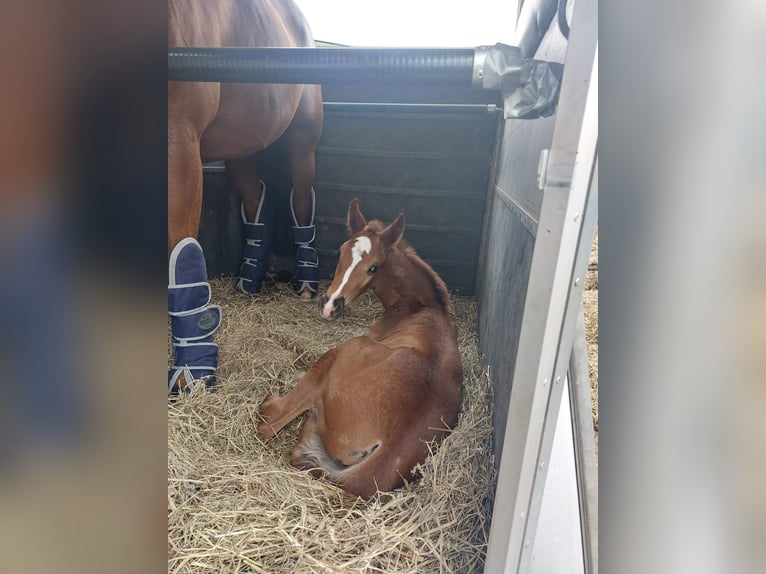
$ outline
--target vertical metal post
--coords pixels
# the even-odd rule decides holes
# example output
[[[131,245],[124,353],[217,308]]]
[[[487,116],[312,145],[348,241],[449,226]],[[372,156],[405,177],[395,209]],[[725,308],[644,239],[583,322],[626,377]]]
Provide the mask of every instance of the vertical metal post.
[[[595,226],[595,202],[589,198],[596,163],[598,128],[597,8],[595,0],[581,0],[575,6],[559,106],[545,181],[544,197],[530,274],[497,486],[487,559],[486,573],[528,572],[557,417],[574,338],[576,313],[580,308],[587,258]]]
[[[492,215],[494,190],[497,177],[500,151],[502,146],[503,130],[506,120],[499,114],[495,135],[494,152],[491,162],[490,171],[487,184],[487,190],[485,202],[485,211],[482,224],[482,229],[481,240],[479,248],[479,258],[476,271],[475,293],[480,294],[485,275],[484,270],[487,258],[488,236],[488,232]]]
[[[598,480],[590,386],[583,311],[579,311],[576,323],[576,333],[570,360],[569,377],[569,389],[572,418],[575,461],[584,557],[584,570],[586,574],[598,574]]]

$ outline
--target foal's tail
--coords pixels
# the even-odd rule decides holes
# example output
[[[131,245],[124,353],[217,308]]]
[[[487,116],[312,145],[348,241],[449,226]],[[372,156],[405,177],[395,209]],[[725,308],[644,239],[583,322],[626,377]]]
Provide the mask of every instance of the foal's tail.
[[[403,485],[403,477],[395,469],[394,462],[387,457],[385,445],[380,441],[375,442],[360,452],[355,460],[345,463],[334,459],[327,452],[317,431],[317,416],[316,409],[310,409],[303,422],[302,439],[292,454],[290,462],[296,468],[308,471],[316,477],[324,477],[353,495],[369,498],[379,491],[388,491]]]

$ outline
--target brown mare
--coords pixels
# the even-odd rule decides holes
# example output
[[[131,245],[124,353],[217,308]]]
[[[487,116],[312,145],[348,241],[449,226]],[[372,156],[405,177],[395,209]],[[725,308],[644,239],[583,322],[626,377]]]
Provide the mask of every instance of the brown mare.
[[[262,192],[253,155],[269,146],[284,134],[288,150],[294,193],[293,206],[298,226],[309,226],[313,217],[311,187],[314,177],[314,153],[320,136],[323,116],[320,85],[299,85],[229,84],[186,82],[168,82],[168,248],[169,252],[184,238],[197,237],[202,205],[202,162],[225,160],[228,173],[242,196],[244,210],[249,222],[257,219]],[[169,0],[168,46],[245,47],[309,47],[315,45],[310,29],[295,3],[290,0]],[[300,294],[309,299],[313,294],[305,288]]]
[[[249,294],[259,293],[267,268],[271,235],[273,195],[259,180],[254,155],[281,138],[287,150],[293,187],[290,199],[293,217],[293,239],[296,244],[296,293],[307,300],[313,297],[318,288],[318,261],[314,247],[314,195],[315,151],[321,132],[323,117],[320,85],[281,85],[168,82],[168,248],[169,258],[168,309],[172,324],[174,362],[168,373],[168,393],[194,388],[193,381],[202,380],[211,385],[215,380],[218,352],[213,336],[221,321],[221,308],[209,304],[211,295],[203,251],[197,240],[202,204],[202,162],[225,160],[227,171],[242,196],[241,216],[246,245],[236,287]],[[293,0],[169,0],[168,44],[174,47],[311,47],[314,43],[309,27]]]
[[[349,205],[347,224],[352,237],[342,245],[334,280],[320,301],[320,314],[326,319],[334,319],[342,313],[344,306],[371,288],[385,308],[384,313],[363,336],[357,337],[327,352],[299,381],[294,389],[284,397],[274,394],[266,398],[260,408],[259,435],[270,439],[289,422],[306,411],[300,438],[289,460],[293,466],[327,478],[351,494],[368,498],[378,490],[389,491],[412,479],[412,468],[426,459],[429,441],[442,439],[456,420],[461,401],[463,372],[457,345],[456,323],[444,281],[402,239],[405,224],[403,213],[387,227],[376,221],[367,222],[359,210],[357,199]]]

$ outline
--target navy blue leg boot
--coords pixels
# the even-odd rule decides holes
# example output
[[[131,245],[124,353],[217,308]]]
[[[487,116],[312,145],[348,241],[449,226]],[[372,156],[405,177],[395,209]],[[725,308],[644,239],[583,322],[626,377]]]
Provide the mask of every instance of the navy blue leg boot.
[[[318,289],[319,275],[319,265],[317,252],[311,245],[315,238],[315,227],[314,223],[315,209],[315,194],[312,186],[311,191],[312,202],[310,222],[309,226],[299,226],[293,207],[293,197],[294,191],[291,191],[290,204],[294,224],[293,231],[293,238],[297,246],[296,257],[296,275],[294,285],[295,292],[306,297],[305,293],[309,293],[312,298],[316,295]]]
[[[171,325],[175,360],[168,372],[168,394],[175,393],[182,389],[192,391],[196,381],[201,381],[209,386],[215,382],[215,373],[217,368],[218,348],[211,337],[221,323],[221,308],[216,305],[210,305],[211,293],[203,251],[196,239],[189,237],[179,242],[171,253],[169,267],[168,302],[168,312],[171,317]]]
[[[273,202],[266,190],[265,184],[261,180],[262,190],[261,201],[254,222],[248,222],[245,213],[244,202],[241,206],[241,214],[243,223],[245,242],[243,261],[238,275],[237,288],[244,293],[252,295],[259,293],[261,289],[262,281],[268,269],[268,259],[272,240]]]

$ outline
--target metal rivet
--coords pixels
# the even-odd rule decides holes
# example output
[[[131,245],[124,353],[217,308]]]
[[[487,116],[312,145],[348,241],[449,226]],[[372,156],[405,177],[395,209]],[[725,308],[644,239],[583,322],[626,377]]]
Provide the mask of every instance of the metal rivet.
[[[523,518],[525,517],[525,512],[521,512],[520,517]]]
[[[530,540],[526,541],[524,546],[526,547],[524,548],[528,548],[530,545],[530,541],[528,541]]]
[[[558,384],[561,382],[561,376],[559,376],[557,377],[555,382]]]
[[[543,386],[546,386],[548,383],[549,382],[547,378],[543,380]]]
[[[575,284],[576,286],[580,284],[581,279],[578,276],[575,280]]]
[[[579,214],[580,216],[579,212],[576,212],[574,216],[574,221],[576,222],[579,218]]]
[[[539,469],[542,470],[545,466],[545,462],[541,462],[539,466]]]

